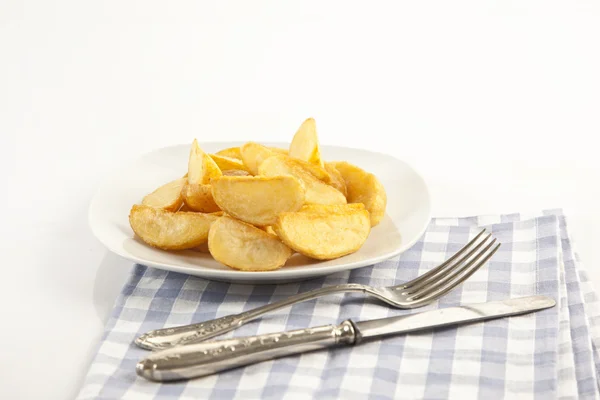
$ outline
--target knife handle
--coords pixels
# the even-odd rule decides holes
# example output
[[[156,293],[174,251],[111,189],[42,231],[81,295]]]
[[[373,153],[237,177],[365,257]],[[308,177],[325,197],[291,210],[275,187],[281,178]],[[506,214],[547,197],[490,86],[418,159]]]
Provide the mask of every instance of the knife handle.
[[[222,371],[285,356],[317,350],[340,344],[352,345],[360,339],[360,335],[352,321],[347,320],[338,325],[330,325],[292,331],[245,337],[173,347],[153,353],[138,363],[135,369],[138,375],[147,379],[160,382],[189,379],[213,374]]]

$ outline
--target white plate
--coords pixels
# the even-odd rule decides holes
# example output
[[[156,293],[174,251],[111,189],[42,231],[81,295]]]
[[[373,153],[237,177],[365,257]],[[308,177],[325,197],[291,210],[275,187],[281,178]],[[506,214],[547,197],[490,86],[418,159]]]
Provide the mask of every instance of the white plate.
[[[333,146],[322,146],[323,157],[327,160],[346,160],[376,175],[385,187],[388,199],[386,215],[379,225],[373,228],[367,241],[358,252],[334,260],[316,261],[297,254],[292,257],[284,267],[276,271],[258,272],[244,272],[231,269],[217,262],[207,254],[190,251],[169,252],[152,248],[135,238],[128,222],[128,216],[131,206],[141,200],[143,196],[170,180],[181,177],[186,171],[190,145],[178,145],[151,152],[122,170],[99,189],[91,203],[89,211],[89,223],[94,234],[109,250],[134,262],[161,269],[194,275],[208,279],[252,283],[268,283],[299,280],[311,278],[370,265],[398,255],[414,244],[424,232],[430,220],[430,196],[426,185],[421,176],[407,164],[391,156],[364,150]],[[242,143],[227,142],[221,143],[214,142],[200,144],[206,152],[215,152],[224,148],[241,145]],[[288,147],[281,143],[266,143],[273,146]]]

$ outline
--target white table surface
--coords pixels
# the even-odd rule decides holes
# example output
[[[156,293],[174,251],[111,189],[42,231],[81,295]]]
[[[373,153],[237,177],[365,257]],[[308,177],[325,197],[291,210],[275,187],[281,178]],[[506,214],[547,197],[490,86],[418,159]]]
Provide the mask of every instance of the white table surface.
[[[2,255],[0,399],[64,399],[76,396],[114,301],[129,272],[131,264],[107,252],[93,237],[87,225],[87,207],[98,184],[127,162],[155,148],[193,140],[288,140],[305,117],[315,116],[322,142],[383,151],[409,161],[423,173],[431,187],[436,215],[463,215],[522,211],[561,207],[571,216],[571,227],[582,257],[599,288],[600,166],[597,138],[600,132],[600,4],[596,1],[513,1],[339,2],[174,2],[152,1],[60,2],[5,0],[0,3],[0,167],[3,188],[0,250]]]

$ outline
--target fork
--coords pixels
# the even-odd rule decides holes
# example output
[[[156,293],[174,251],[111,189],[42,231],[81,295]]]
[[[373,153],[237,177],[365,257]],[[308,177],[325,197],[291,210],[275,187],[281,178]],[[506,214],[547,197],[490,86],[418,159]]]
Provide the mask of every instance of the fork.
[[[139,347],[150,350],[156,350],[203,341],[234,330],[241,326],[270,312],[277,310],[302,302],[331,294],[353,292],[360,292],[380,300],[396,308],[407,309],[422,307],[434,301],[454,289],[468,278],[490,259],[500,246],[491,234],[483,235],[487,231],[484,229],[467,244],[443,263],[413,280],[399,285],[387,287],[375,287],[355,283],[343,284],[325,287],[305,292],[238,314],[225,316],[220,318],[199,323],[170,328],[159,329],[150,331],[136,338],[135,343]]]

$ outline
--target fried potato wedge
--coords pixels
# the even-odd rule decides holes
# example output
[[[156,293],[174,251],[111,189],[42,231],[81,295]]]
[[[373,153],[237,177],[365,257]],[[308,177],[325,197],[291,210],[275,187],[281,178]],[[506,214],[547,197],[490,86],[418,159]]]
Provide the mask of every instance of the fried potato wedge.
[[[210,253],[208,246],[208,242],[205,242],[201,244],[200,245],[190,249],[191,250],[196,252],[205,253]]]
[[[301,208],[305,200],[304,188],[297,178],[290,176],[276,176],[272,177],[256,176],[238,177],[222,177],[212,181],[212,192],[214,200],[219,207],[228,214],[247,223],[259,226],[273,225],[281,212],[297,211]]]
[[[299,210],[300,212],[323,213],[327,215],[331,213],[346,213],[349,211],[355,211],[366,210],[364,204],[360,203],[350,203],[352,204],[334,205],[330,205],[310,204],[306,204]]]
[[[144,242],[154,247],[166,250],[180,250],[193,248],[198,246],[207,241],[210,227],[210,225],[220,217],[207,214],[184,212],[171,212],[144,205],[134,205],[131,210],[129,216],[129,221],[132,229]]]
[[[275,153],[278,154],[288,155],[290,150],[277,147],[268,147],[268,149],[269,149]]]
[[[232,268],[245,271],[269,271],[281,268],[292,255],[292,250],[277,238],[261,229],[230,217],[226,216],[218,219],[211,227],[208,237],[208,244],[211,255],[218,261]]]
[[[220,209],[213,199],[211,185],[207,184],[192,184],[186,183],[182,189],[182,197],[187,207],[194,211],[205,213],[210,213],[220,211]]]
[[[365,242],[370,232],[370,221],[368,211],[352,205],[313,205],[298,212],[281,213],[273,227],[279,238],[292,249],[306,256],[321,260],[334,259],[357,251]]]
[[[266,159],[276,154],[275,152],[265,146],[259,144],[254,142],[248,142],[240,148],[243,161],[245,165],[247,170],[254,175],[258,175],[258,169],[261,163]]]
[[[367,172],[356,166],[344,161],[331,163],[341,174],[346,184],[347,190],[347,199],[349,203],[363,203],[369,212],[372,227],[376,226],[384,216],[387,202],[387,196],[383,186],[374,174]]]
[[[223,176],[251,176],[251,175],[248,171],[244,170],[237,170],[233,169],[231,170],[227,170],[223,171]]]
[[[222,172],[229,170],[247,170],[242,160],[240,159],[233,158],[216,154],[210,154],[210,156]]]
[[[282,155],[276,155],[269,158],[262,162],[259,168],[259,175],[272,176],[291,175],[298,179],[303,185],[305,189],[305,202],[312,204],[346,204],[346,198],[341,192],[318,179],[300,164],[290,157]]]
[[[318,166],[323,167],[323,162],[321,156],[316,127],[316,121],[312,118],[308,118],[300,126],[294,136],[290,145],[289,152],[290,156],[310,163]]]
[[[186,182],[186,178],[180,178],[165,184],[143,198],[142,203],[144,205],[169,211],[178,211],[181,207],[183,203],[183,199],[181,195],[182,189]]]
[[[265,155],[264,159],[268,158],[272,156],[280,156],[286,158],[287,162],[295,165],[304,169],[309,172],[315,177],[320,180],[328,184],[332,183],[331,182],[332,178],[329,172],[324,168],[314,164],[309,163],[282,153],[277,154],[275,153],[268,156]]]
[[[222,176],[222,172],[214,160],[201,149],[196,139],[194,139],[191,147],[188,164],[188,174],[187,179],[189,184],[209,184],[211,179]]]
[[[288,161],[304,169],[309,172],[318,179],[322,181],[327,184],[331,184],[332,178],[329,172],[324,168],[317,165],[308,163],[309,162],[304,161],[294,158],[288,156]]]
[[[242,159],[240,149],[240,147],[233,147],[221,150],[216,153],[218,155],[241,160]]]
[[[330,179],[329,184],[333,187],[340,191],[344,196],[347,196],[347,190],[345,182],[340,172],[331,163],[325,162],[324,164],[324,168],[329,175]]]

